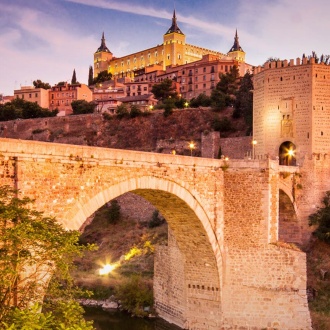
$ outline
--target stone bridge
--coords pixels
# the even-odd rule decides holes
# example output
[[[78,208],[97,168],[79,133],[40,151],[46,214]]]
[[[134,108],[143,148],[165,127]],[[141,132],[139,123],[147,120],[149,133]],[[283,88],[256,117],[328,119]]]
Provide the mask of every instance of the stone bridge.
[[[36,198],[36,207],[47,215],[54,216],[67,229],[79,229],[90,215],[107,202],[127,192],[132,192],[146,198],[163,214],[169,225],[169,244],[158,248],[155,257],[154,293],[157,311],[161,317],[186,329],[291,329],[311,329],[306,290],[306,257],[301,251],[284,246],[278,242],[279,223],[278,218],[280,180],[279,166],[270,160],[259,161],[221,160],[91,147],[16,140],[0,138],[0,185],[8,184],[19,189],[21,195]]]

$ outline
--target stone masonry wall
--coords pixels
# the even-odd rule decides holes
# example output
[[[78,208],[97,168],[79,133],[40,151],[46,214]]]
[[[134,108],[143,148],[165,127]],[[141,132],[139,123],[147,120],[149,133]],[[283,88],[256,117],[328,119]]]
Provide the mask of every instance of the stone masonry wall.
[[[171,277],[172,284],[157,291],[162,313],[179,324],[184,321],[185,326],[190,330],[205,329],[213,330],[228,329],[260,329],[272,327],[284,330],[311,329],[306,294],[306,262],[304,253],[282,248],[277,244],[278,224],[278,202],[279,176],[275,164],[267,161],[221,160],[79,146],[0,139],[0,184],[9,183],[21,188],[21,195],[36,198],[37,208],[57,217],[66,228],[79,229],[87,217],[108,201],[132,190],[148,200],[159,209],[166,219],[176,242],[160,252],[162,260],[157,264],[165,274],[157,274],[157,284]],[[175,283],[173,277],[177,276],[180,286]],[[173,298],[166,303],[167,297]]]

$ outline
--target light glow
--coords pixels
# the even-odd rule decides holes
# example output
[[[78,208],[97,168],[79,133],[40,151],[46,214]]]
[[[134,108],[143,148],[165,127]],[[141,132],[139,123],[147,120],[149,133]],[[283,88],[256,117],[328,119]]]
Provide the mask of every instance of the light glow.
[[[99,274],[102,275],[106,275],[112,272],[112,271],[118,267],[118,265],[116,264],[107,264],[102,267],[104,268],[99,269]]]

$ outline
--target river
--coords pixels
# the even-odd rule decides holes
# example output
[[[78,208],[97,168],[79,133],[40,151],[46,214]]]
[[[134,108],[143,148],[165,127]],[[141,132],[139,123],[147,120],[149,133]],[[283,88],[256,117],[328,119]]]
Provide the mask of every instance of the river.
[[[112,312],[104,311],[100,308],[85,307],[85,312],[84,316],[86,320],[94,320],[94,327],[98,330],[182,330],[182,329],[161,319],[157,318],[151,319],[137,318],[131,317],[128,313],[120,312]]]

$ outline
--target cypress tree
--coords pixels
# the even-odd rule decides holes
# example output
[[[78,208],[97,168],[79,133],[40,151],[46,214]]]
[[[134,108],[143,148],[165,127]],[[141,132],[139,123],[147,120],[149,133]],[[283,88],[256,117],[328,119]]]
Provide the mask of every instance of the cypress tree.
[[[71,84],[76,84],[77,82],[75,69],[74,69],[71,81]]]

